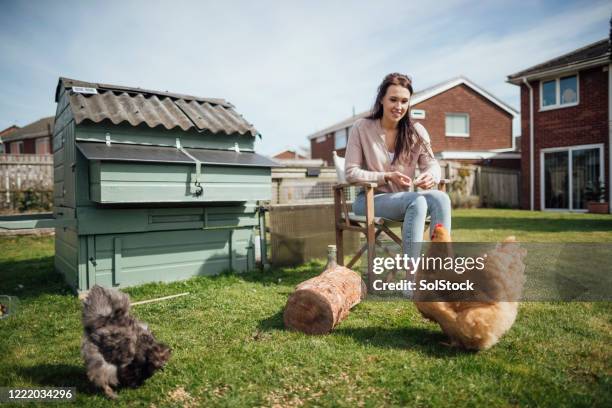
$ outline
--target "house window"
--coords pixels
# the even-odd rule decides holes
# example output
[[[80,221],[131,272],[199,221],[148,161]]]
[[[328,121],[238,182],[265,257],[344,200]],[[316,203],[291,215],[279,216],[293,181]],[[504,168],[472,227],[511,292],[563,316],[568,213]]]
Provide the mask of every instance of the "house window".
[[[50,153],[49,144],[49,138],[45,137],[46,138],[38,138],[36,139],[35,150],[36,154],[48,154]]]
[[[542,105],[543,107],[556,105],[556,79],[551,81],[547,81],[542,84]]]
[[[416,119],[425,119],[426,117],[425,110],[419,109],[415,109],[411,110],[411,118]]]
[[[541,196],[544,209],[579,210],[585,210],[588,190],[601,184],[604,180],[603,167],[603,151],[601,145],[587,145],[567,148],[559,148],[543,149],[542,154],[542,187]]]
[[[335,132],[334,137],[334,149],[336,150],[343,149],[346,147],[347,141],[347,130],[348,129],[344,128]]]
[[[560,105],[572,104],[576,104],[578,100],[578,89],[577,76],[574,75],[569,77],[561,78],[559,82],[560,96]]]
[[[457,137],[469,137],[469,115],[465,113],[447,113],[445,122],[446,124],[446,136]]]
[[[23,141],[17,141],[15,142],[11,142],[10,147],[10,153],[13,154],[23,154],[24,152],[24,145]]]
[[[579,103],[578,92],[578,75],[573,75],[540,82],[541,110],[553,109],[561,107],[574,106]]]

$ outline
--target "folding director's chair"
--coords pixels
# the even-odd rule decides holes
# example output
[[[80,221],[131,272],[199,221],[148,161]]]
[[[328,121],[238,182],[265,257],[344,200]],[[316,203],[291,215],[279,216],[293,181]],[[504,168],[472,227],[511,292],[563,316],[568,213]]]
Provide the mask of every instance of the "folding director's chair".
[[[402,226],[403,220],[393,220],[374,216],[374,190],[377,184],[368,182],[346,183],[344,175],[344,159],[339,157],[334,150],[334,163],[338,176],[339,183],[334,186],[334,200],[335,230],[338,265],[344,265],[343,234],[344,230],[362,232],[366,238],[366,242],[353,256],[346,266],[350,269],[367,250],[367,282],[369,291],[374,280],[373,266],[376,245],[382,248],[388,255],[393,256],[390,252],[378,239],[383,232],[402,249],[402,239],[393,232],[391,228]],[[347,201],[347,189],[353,186],[364,188],[366,212],[365,216],[359,216],[350,211]],[[438,185],[438,190],[445,191],[449,180],[443,178]],[[428,229],[429,216],[426,225]]]

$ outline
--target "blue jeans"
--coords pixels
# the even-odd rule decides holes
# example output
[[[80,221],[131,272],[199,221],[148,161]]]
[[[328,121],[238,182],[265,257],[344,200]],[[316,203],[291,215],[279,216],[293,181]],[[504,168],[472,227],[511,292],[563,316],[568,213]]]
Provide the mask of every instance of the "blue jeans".
[[[402,238],[404,255],[415,258],[420,256],[422,239],[424,231],[427,212],[431,214],[430,235],[435,224],[442,224],[450,233],[451,227],[451,204],[448,195],[444,192],[437,190],[424,190],[426,191],[412,192],[380,193],[374,195],[374,210],[375,216],[398,221],[403,221]],[[359,193],[352,206],[355,215],[365,215],[365,193]]]

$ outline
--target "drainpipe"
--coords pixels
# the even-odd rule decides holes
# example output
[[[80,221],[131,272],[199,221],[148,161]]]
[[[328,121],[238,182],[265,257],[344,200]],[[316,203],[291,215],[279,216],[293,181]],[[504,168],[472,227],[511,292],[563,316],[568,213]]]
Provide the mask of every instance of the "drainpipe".
[[[530,173],[530,210],[533,211],[534,209],[534,172],[534,128],[533,97],[533,89],[525,77],[522,78],[524,84],[529,88],[529,106],[530,104],[529,113],[529,138],[530,146],[529,150],[530,152],[529,157],[530,165],[529,169]]]

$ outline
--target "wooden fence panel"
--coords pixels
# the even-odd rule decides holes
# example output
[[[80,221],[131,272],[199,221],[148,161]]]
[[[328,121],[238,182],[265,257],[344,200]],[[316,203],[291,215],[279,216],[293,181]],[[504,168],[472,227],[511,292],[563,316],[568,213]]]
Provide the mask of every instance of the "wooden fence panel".
[[[22,155],[0,154],[0,209],[5,210],[16,210],[26,202],[35,202],[43,209],[50,209],[52,205],[53,179],[53,155]]]
[[[464,173],[464,187],[461,193],[480,197],[480,206],[487,207],[501,207],[518,208],[520,204],[519,202],[520,186],[520,170],[462,164],[455,162],[441,162],[444,176],[450,179],[451,183],[447,191],[452,192],[462,183],[457,183],[461,178],[461,173]]]
[[[482,167],[480,174],[481,178],[480,183],[481,190],[480,194],[483,205],[489,207],[505,207],[518,208],[520,204],[519,202],[520,186],[520,171],[496,168]]]

